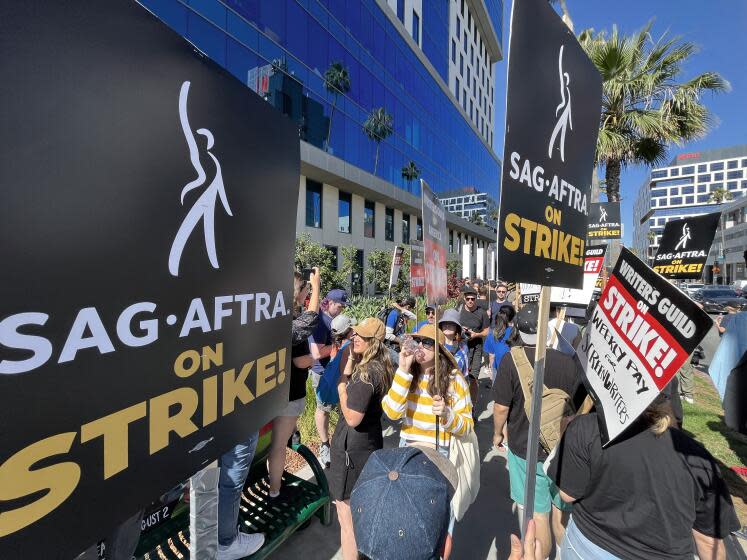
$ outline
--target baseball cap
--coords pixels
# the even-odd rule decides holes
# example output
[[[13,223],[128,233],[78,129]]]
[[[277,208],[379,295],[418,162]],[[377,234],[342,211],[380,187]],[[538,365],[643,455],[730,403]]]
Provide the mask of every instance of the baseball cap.
[[[383,341],[385,337],[386,329],[383,322],[377,318],[373,317],[370,317],[365,319],[359,324],[352,327],[356,334],[364,338],[375,338],[381,341]]]
[[[340,303],[346,305],[348,304],[348,299],[346,291],[343,289],[333,289],[328,292],[325,299],[336,303]]]
[[[524,344],[533,345],[537,343],[537,334],[539,310],[536,303],[523,305],[516,315],[514,323]]]
[[[450,516],[450,501],[456,489],[457,479],[455,467],[434,449],[407,446],[399,448],[377,450],[369,457],[351,494],[350,503],[357,546],[360,553],[373,560],[405,559],[410,560],[438,560],[446,537]]]
[[[340,314],[333,319],[331,323],[331,331],[333,336],[337,336],[345,333],[353,326],[357,323],[355,319],[349,316],[342,314]]]
[[[465,284],[461,289],[462,294],[466,295],[469,294],[477,294],[477,292],[471,285],[467,285]]]

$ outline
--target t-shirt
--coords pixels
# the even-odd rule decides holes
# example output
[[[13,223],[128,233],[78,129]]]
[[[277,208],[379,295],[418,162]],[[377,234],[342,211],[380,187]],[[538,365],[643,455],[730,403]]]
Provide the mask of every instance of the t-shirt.
[[[340,414],[340,419],[333,439],[339,447],[348,451],[358,451],[379,449],[383,447],[383,441],[381,419],[383,413],[381,401],[384,395],[383,391],[378,393],[372,384],[364,382],[359,378],[351,377],[346,386],[347,396],[347,405],[350,409],[364,414],[364,418],[359,425],[354,428],[350,427],[344,419],[344,415]],[[379,364],[369,363],[367,367],[384,368]]]
[[[493,386],[493,397],[496,404],[510,407],[507,425],[508,431],[508,446],[514,455],[526,459],[529,422],[524,409],[525,400],[516,368],[510,353],[506,353],[499,364],[497,373]],[[583,400],[586,392],[582,385],[580,368],[574,359],[553,349],[547,349],[545,364],[544,385],[549,388],[556,388],[564,390],[572,399],[577,408]],[[535,348],[530,346],[524,346],[529,363],[534,364]],[[543,462],[548,456],[540,446],[538,452],[538,461]]]
[[[496,300],[491,303],[491,325],[495,323],[495,318],[499,312],[500,309],[504,306],[512,306],[509,302],[505,300],[501,302]]]
[[[477,302],[477,306],[483,309],[487,312],[487,311],[489,307],[489,303],[487,298],[479,298],[475,301]]]
[[[506,341],[510,335],[512,330],[512,326],[508,326],[505,331],[504,335],[498,340],[495,338],[493,329],[490,330],[484,346],[484,351],[490,354],[494,354],[494,361],[492,365],[497,370],[502,358],[510,349]]]
[[[289,392],[289,400],[291,401],[306,397],[306,383],[308,376],[308,370],[305,368],[300,368],[291,362],[291,376]],[[291,358],[294,358],[307,355],[310,353],[308,341],[304,340],[299,343],[292,346]]]
[[[423,321],[419,322],[415,327],[414,331],[412,332],[416,332],[420,330],[420,328],[424,326],[429,324],[427,319]]]
[[[392,329],[394,335],[398,336],[404,332],[405,321],[400,321],[400,312],[395,308],[390,311],[387,317],[385,326]]]
[[[465,305],[460,312],[460,322],[462,327],[470,329],[471,331],[480,332],[489,326],[489,319],[485,310],[479,307],[475,307],[474,311],[469,311]],[[483,343],[483,339],[479,337],[472,337],[466,341],[469,348],[473,348],[479,346],[481,347]]]
[[[332,319],[327,313],[321,313],[319,322],[314,330],[308,340],[309,344],[330,345],[332,342],[331,325]],[[315,361],[311,368],[314,373],[321,374],[323,373],[326,366],[329,362],[331,358],[327,357]]]
[[[457,345],[456,343],[451,345],[447,344],[444,344],[445,348],[450,351],[455,358],[460,371],[466,378],[469,372],[469,365],[468,350],[466,345],[463,341]]]
[[[575,418],[569,425],[547,473],[565,493],[576,499],[572,517],[583,535],[600,547],[621,558],[638,560],[693,559],[691,529],[711,537],[722,538],[740,527],[727,489],[715,460],[703,447],[680,430],[671,428],[658,437],[639,419],[617,439],[602,449],[597,415],[593,413]]]
[[[557,328],[561,336],[555,335],[556,342],[553,347],[563,353],[573,357],[575,350],[572,344],[576,338],[580,336],[580,328],[576,324],[563,320],[558,328],[558,321],[555,317],[548,322],[548,330],[547,343],[550,344],[553,334]]]

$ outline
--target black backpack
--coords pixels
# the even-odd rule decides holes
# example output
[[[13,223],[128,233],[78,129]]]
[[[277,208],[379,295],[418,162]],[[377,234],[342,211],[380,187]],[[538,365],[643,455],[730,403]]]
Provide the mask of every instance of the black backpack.
[[[380,320],[386,325],[386,324],[389,314],[394,308],[389,306],[384,306],[378,313],[376,317]]]

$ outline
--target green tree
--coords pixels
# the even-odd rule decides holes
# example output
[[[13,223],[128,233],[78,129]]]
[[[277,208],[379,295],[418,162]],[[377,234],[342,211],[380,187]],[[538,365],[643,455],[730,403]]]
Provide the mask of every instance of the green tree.
[[[334,95],[329,120],[327,140],[327,151],[329,150],[332,124],[333,117],[336,107],[336,103],[339,95],[349,93],[351,86],[350,77],[347,69],[342,62],[332,62],[324,74],[325,86],[326,90],[330,92]]]
[[[361,271],[356,258],[358,249],[353,245],[341,247],[340,251],[342,256],[342,261],[338,271],[345,285],[350,288],[349,295],[361,295],[359,282],[355,282],[356,276],[360,275]]]
[[[298,271],[309,268],[318,267],[321,275],[322,291],[326,293],[328,291],[335,288],[344,288],[346,284],[346,277],[334,268],[335,256],[325,247],[311,240],[310,234],[303,233],[296,238],[295,251],[295,266]]]
[[[615,202],[620,201],[620,175],[622,166],[642,164],[651,166],[665,161],[668,145],[679,144],[703,137],[712,123],[712,117],[701,101],[706,92],[716,93],[729,90],[729,84],[717,72],[705,72],[682,82],[683,68],[696,52],[696,46],[678,37],[669,38],[665,35],[656,40],[651,39],[651,22],[640,31],[630,36],[622,36],[614,25],[610,35],[604,31],[596,33],[591,29],[583,31],[579,36],[580,43],[602,76],[603,84],[602,112],[595,160],[604,167],[608,200]]]
[[[402,178],[406,180],[408,185],[408,192],[412,191],[411,185],[412,181],[418,179],[420,175],[421,171],[417,166],[414,161],[410,160],[407,165],[402,168],[401,173]]]
[[[374,173],[376,176],[378,163],[380,143],[387,138],[393,133],[393,118],[383,107],[379,107],[371,111],[371,112],[363,124],[363,129],[366,135],[372,140],[376,142]]]
[[[718,204],[721,204],[726,201],[732,200],[733,196],[732,193],[725,189],[721,188],[717,188],[712,191],[708,201]]]
[[[393,251],[379,249],[375,249],[369,252],[368,259],[368,266],[365,272],[365,281],[369,284],[374,284],[375,293],[387,293],[389,288],[389,279],[393,255]]]
[[[469,222],[470,222],[476,225],[481,226],[485,224],[481,215],[477,213],[473,213],[469,218]]]

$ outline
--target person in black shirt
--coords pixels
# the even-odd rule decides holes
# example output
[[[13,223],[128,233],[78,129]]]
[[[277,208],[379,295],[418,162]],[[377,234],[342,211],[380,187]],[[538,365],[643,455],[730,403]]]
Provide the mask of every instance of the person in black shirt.
[[[269,495],[271,499],[279,496],[285,460],[285,451],[288,440],[296,429],[296,421],[305,408],[306,382],[309,369],[315,361],[310,352],[308,338],[318,324],[320,276],[315,268],[309,284],[304,283],[301,273],[296,272],[294,279],[294,299],[295,309],[293,325],[291,355],[291,369],[288,405],[274,418],[271,439],[271,447],[268,458],[268,467],[270,484]],[[308,310],[304,312],[302,306],[308,293],[310,284],[312,292]]]
[[[384,342],[386,330],[383,322],[374,317],[366,319],[353,328],[352,344],[344,350],[349,353],[344,372],[338,383],[338,390],[341,415],[332,439],[329,479],[330,492],[335,502],[341,529],[342,556],[344,560],[354,560],[358,557],[350,505],[350,496],[357,480],[370,455],[375,451],[383,448],[383,439],[381,419],[383,413],[381,402],[393,381],[394,369]]]
[[[470,287],[466,287],[463,292],[464,298],[464,304],[460,312],[460,323],[463,329],[462,333],[467,345],[470,371],[469,376],[470,394],[472,402],[476,404],[478,400],[478,380],[482,364],[483,344],[489,330],[490,322],[485,310],[477,305],[477,291]],[[476,406],[473,410],[473,417],[477,420],[477,409]]]
[[[692,543],[694,539],[700,559],[723,559],[725,555],[722,539],[740,527],[730,496],[715,460],[700,444],[678,429],[672,427],[674,422],[666,397],[661,395],[619,438],[602,448],[598,419],[595,413],[577,417],[567,427],[547,473],[559,485],[562,499],[574,503],[573,513],[567,529],[561,553],[563,560],[586,558],[649,560],[693,559]]]
[[[510,353],[506,353],[500,362],[493,386],[494,446],[499,448],[503,441],[503,429],[507,422],[508,447],[507,456],[509,471],[511,498],[518,506],[523,507],[526,480],[526,463],[529,423],[525,410],[525,400],[515,363]],[[537,458],[534,515],[537,528],[537,538],[542,544],[545,557],[549,554],[551,547],[550,513],[552,512],[553,531],[558,543],[562,537],[564,518],[563,512],[570,509],[560,498],[558,489],[545,473],[542,464],[547,458],[547,453],[539,446]],[[558,351],[548,348],[546,353],[544,385],[549,388],[563,389],[572,399],[577,408],[582,402],[586,392],[581,381],[581,371],[574,359]],[[538,320],[538,308],[536,304],[529,304],[522,307],[515,317],[515,326],[529,362],[534,365]]]

